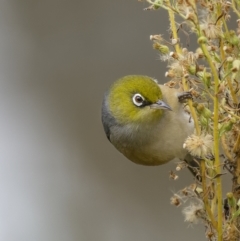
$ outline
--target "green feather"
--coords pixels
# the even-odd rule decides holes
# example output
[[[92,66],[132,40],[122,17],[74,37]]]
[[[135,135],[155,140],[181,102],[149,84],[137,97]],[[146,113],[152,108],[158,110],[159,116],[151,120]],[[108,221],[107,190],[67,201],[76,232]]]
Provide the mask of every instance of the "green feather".
[[[118,80],[111,86],[108,98],[109,108],[112,114],[115,118],[119,124],[135,123],[137,124],[144,123],[152,123],[158,121],[163,113],[163,111],[159,109],[151,109],[150,106],[139,107],[134,104],[132,100],[133,96],[138,93],[142,95],[148,103],[155,103],[159,100],[162,100],[162,93],[160,88],[156,82],[151,78],[144,76],[130,75],[132,76],[126,76]]]

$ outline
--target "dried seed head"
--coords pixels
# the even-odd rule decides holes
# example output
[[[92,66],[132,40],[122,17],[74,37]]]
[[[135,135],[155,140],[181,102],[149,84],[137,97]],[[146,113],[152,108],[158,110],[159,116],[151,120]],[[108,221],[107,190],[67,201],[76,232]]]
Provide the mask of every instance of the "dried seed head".
[[[197,56],[198,54],[198,58],[203,58],[204,56],[204,55],[201,48],[197,48],[196,51]]]
[[[172,171],[170,171],[169,176],[169,178],[173,180],[177,180],[178,179],[178,175],[177,175]]]
[[[169,69],[168,73],[170,74],[172,74],[167,76],[170,77],[172,76],[170,75],[173,75],[175,77],[182,77],[183,75],[183,71],[184,69],[181,63],[180,62],[180,61],[172,59],[172,61],[170,61],[169,66],[168,64]]]
[[[225,53],[229,54],[233,52],[233,50],[232,46],[226,45],[222,47],[224,48],[223,49]]]
[[[193,184],[191,184],[188,188],[193,191],[195,192],[198,187],[197,186],[194,182]]]
[[[202,202],[198,202],[200,203],[192,203],[187,207],[183,209],[183,213],[185,217],[185,222],[196,223],[194,224],[198,223],[199,219],[203,219],[205,216],[204,206]]]
[[[179,43],[179,39],[173,39],[171,40],[172,44],[173,45],[177,45],[175,44]]]
[[[176,86],[177,82],[174,80],[170,80],[170,81],[164,84],[164,85],[169,87],[170,88],[174,88],[172,87]]]
[[[176,167],[176,171],[179,171],[185,168],[186,166],[186,162],[185,161],[183,162],[179,162]]]
[[[173,205],[178,207],[179,206],[182,204],[181,199],[177,194],[173,194],[175,195],[170,198],[170,203]]]
[[[158,34],[160,35],[150,35],[150,40],[157,40],[159,42],[163,41],[162,35]]]
[[[225,4],[227,6],[231,6],[233,4],[229,1],[226,1]]]
[[[188,196],[189,194],[189,190],[186,188],[185,188],[181,190],[181,192],[184,196]]]
[[[222,31],[219,25],[215,24],[215,21],[211,20],[208,16],[207,18],[203,20],[202,24],[200,24],[200,27],[203,32],[204,32],[205,36],[209,39],[214,39],[218,38],[222,35]]]
[[[170,56],[175,59],[178,59],[179,57],[179,55],[175,52],[170,52]]]
[[[193,89],[191,90],[190,91],[193,97],[198,98],[200,95],[200,93]]]
[[[206,231],[206,237],[208,240],[212,240],[212,239],[214,235],[214,234],[211,230],[207,230],[209,231]]]
[[[189,136],[184,143],[183,148],[188,150],[191,155],[198,157],[205,157],[213,154],[213,138],[211,135],[207,134],[208,135],[203,135],[203,134],[199,136],[192,134],[194,135]]]
[[[165,77],[175,78],[173,77],[175,77],[175,73],[171,70],[170,70],[165,73]]]
[[[208,51],[213,51],[214,53],[217,49],[217,46],[212,45],[208,45],[207,47]]]
[[[230,56],[228,57],[227,57],[226,61],[230,63],[232,63],[234,59],[232,59],[234,58]]]

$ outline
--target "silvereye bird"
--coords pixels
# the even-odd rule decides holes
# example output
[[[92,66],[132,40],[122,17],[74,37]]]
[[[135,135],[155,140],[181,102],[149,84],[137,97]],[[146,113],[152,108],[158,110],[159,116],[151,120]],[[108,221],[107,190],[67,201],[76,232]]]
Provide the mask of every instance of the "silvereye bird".
[[[102,106],[102,121],[105,132],[111,143],[125,156],[130,160],[138,164],[151,166],[160,165],[168,162],[177,157],[184,160],[188,152],[183,148],[183,144],[187,137],[193,133],[194,125],[190,115],[184,109],[184,105],[180,100],[181,93],[176,89],[162,85],[158,85],[155,79],[145,76],[132,75],[121,78],[114,83],[105,95]]]

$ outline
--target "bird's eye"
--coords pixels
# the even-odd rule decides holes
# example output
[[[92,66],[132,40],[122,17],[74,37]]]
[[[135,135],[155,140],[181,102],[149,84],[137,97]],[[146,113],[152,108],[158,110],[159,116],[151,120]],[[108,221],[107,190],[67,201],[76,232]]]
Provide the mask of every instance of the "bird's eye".
[[[135,94],[133,97],[133,103],[137,106],[141,106],[143,104],[144,100],[144,98],[139,94]]]

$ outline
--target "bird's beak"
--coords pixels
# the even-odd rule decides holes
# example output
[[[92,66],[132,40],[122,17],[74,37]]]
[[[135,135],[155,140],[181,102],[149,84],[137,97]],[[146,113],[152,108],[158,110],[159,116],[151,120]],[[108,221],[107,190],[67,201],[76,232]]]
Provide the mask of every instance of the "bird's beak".
[[[163,101],[162,100],[158,100],[157,102],[150,105],[150,108],[155,109],[162,109],[171,110],[172,111],[171,107]]]

